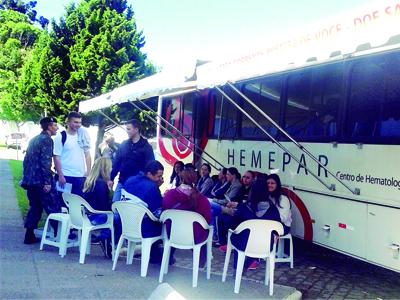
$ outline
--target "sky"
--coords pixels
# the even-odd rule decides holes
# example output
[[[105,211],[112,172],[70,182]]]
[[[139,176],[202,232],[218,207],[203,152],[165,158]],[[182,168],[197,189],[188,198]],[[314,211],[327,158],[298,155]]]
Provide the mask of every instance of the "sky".
[[[237,56],[241,53],[249,52],[267,45],[271,41],[281,40],[290,32],[311,24],[322,21],[332,16],[355,8],[372,1],[366,0],[251,0],[245,1],[241,0],[128,0],[133,7],[138,28],[144,32],[146,44],[143,50],[154,64],[160,68],[165,70],[192,65],[196,59],[217,61],[229,57]],[[37,13],[49,19],[54,18],[58,20],[64,12],[64,7],[72,0],[37,0]]]

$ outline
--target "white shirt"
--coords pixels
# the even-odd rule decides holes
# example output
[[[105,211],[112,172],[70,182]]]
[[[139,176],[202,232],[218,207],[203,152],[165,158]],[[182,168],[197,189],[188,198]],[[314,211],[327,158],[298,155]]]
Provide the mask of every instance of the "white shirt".
[[[274,198],[270,197],[271,201],[274,203],[278,210],[280,215],[281,221],[283,224],[289,227],[291,226],[292,221],[292,217],[290,201],[285,195],[281,195],[280,200],[280,206],[276,205],[275,200]]]
[[[64,176],[79,177],[85,177],[86,167],[85,154],[78,142],[78,134],[73,135],[67,134],[66,140],[64,145],[62,145],[62,136],[59,132],[54,139],[54,155],[59,156],[61,161],[61,169]]]

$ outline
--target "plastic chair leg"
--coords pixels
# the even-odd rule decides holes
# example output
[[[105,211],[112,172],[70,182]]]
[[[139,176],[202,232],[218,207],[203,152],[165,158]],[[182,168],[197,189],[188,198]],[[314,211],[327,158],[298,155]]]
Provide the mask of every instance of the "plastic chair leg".
[[[196,246],[193,249],[193,268],[192,283],[192,287],[197,287],[198,275],[199,264],[200,254],[200,247]]]
[[[111,233],[111,240],[112,254],[112,258],[114,258],[115,254],[115,246],[114,231],[113,225],[112,224],[110,229]]]
[[[270,263],[269,278],[269,295],[271,296],[273,295],[274,279],[274,271],[275,265],[274,258],[270,258]]]
[[[86,249],[86,254],[89,255],[91,250],[91,235],[89,231],[88,236],[88,237]]]
[[[170,257],[171,247],[169,247],[168,252],[168,257],[167,255],[168,259],[164,270],[164,274],[167,274],[169,271],[169,261]]]
[[[68,222],[59,222],[58,229],[59,243],[60,247],[59,248],[59,255],[63,258],[66,254],[67,249],[68,237],[69,226]]]
[[[118,243],[115,255],[114,254],[113,263],[112,270],[114,271],[116,267],[119,256],[120,250],[121,250],[124,239],[122,236],[121,236]]]
[[[291,238],[289,239],[290,245],[290,268],[293,268],[294,266],[293,257],[294,259],[293,248],[293,239]]]
[[[38,249],[43,250],[44,243],[46,239],[47,235],[48,226],[49,222],[49,218],[47,218],[45,224],[43,231],[41,240],[40,247],[40,248]]]
[[[270,259],[268,256],[265,260],[266,262],[265,277],[264,283],[267,287],[269,283],[269,276],[270,272],[269,274],[270,263]]]
[[[136,243],[128,240],[128,246],[127,253],[126,264],[128,265],[132,264],[135,250],[136,246]]]
[[[89,237],[90,231],[84,230],[82,230],[81,240],[80,245],[80,255],[79,262],[80,264],[84,264],[85,258],[86,253],[87,255],[88,242],[90,242]]]
[[[211,269],[212,251],[212,238],[208,240],[207,245],[207,258],[206,256],[207,262],[207,279],[210,279],[211,273]]]
[[[244,264],[245,256],[243,252],[239,251],[237,251],[238,253],[238,257],[236,273],[235,280],[234,293],[239,293],[241,281]]]
[[[280,238],[277,242],[278,243],[277,252],[276,256],[279,258],[284,258],[284,251],[285,239]]]
[[[147,273],[148,266],[150,258],[150,253],[152,244],[153,244],[151,240],[147,239],[142,239],[142,244],[141,263],[141,277],[146,277]]]
[[[225,282],[227,273],[227,271],[229,264],[232,248],[230,240],[229,240],[227,245],[227,249],[225,259],[223,271],[222,278],[222,282]]]
[[[159,282],[162,283],[164,274],[169,261],[170,247],[171,246],[167,243],[169,242],[165,242],[164,247],[162,261],[161,267],[160,269]]]

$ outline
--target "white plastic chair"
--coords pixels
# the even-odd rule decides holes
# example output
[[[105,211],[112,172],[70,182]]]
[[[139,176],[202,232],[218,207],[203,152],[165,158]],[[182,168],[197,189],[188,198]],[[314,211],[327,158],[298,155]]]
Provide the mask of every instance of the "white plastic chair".
[[[136,243],[141,243],[141,277],[146,277],[150,256],[151,245],[156,241],[162,239],[162,235],[149,238],[144,238],[141,231],[143,218],[147,216],[153,221],[158,222],[159,220],[144,206],[126,201],[120,201],[113,203],[112,210],[120,215],[122,226],[122,234],[119,240],[114,258],[112,270],[115,270],[118,259],[124,240],[128,240],[128,247],[126,264],[132,264]]]
[[[277,263],[282,262],[286,262],[290,263],[290,268],[294,268],[293,255],[293,244],[292,235],[289,233],[280,237],[279,236],[277,253],[275,261]],[[285,239],[289,239],[289,256],[285,256],[284,251]]]
[[[109,211],[99,211],[92,208],[83,198],[78,195],[64,193],[63,197],[66,202],[69,203],[70,227],[78,230],[78,236],[80,243],[80,252],[79,263],[84,264],[85,256],[86,254],[90,254],[91,237],[91,231],[102,229],[110,229],[111,233],[111,238],[112,254],[114,254],[114,239],[113,216],[113,212]],[[106,222],[102,224],[96,225],[92,225],[86,214],[86,210],[93,214],[105,214],[107,218]]]
[[[274,242],[272,251],[270,251],[271,235],[274,230],[281,236],[283,233],[283,227],[281,223],[276,221],[264,220],[254,219],[256,220],[250,220],[243,222],[234,230],[229,230],[228,237],[228,241],[226,254],[222,278],[222,281],[225,282],[232,248],[238,252],[238,257],[235,281],[234,292],[239,293],[240,286],[245,256],[256,258],[261,258],[266,259],[266,264],[265,285],[268,285],[269,280],[269,295],[272,296],[273,292],[274,272],[275,262],[276,243]],[[238,234],[247,229],[251,230],[250,231],[245,251],[238,250],[231,242],[232,234]]]
[[[47,217],[43,231],[40,246],[40,250],[43,250],[43,245],[50,245],[59,248],[59,255],[63,258],[66,254],[67,248],[77,246],[77,244],[73,241],[68,241],[69,232],[70,226],[70,218],[67,207],[62,207],[62,213],[52,213]],[[57,231],[57,235],[56,237],[48,235],[48,230],[50,229],[49,224],[51,220],[57,221],[58,225]],[[69,204],[64,201],[68,208]]]
[[[163,276],[168,273],[168,268],[170,253],[170,248],[172,247],[180,249],[193,249],[193,271],[192,286],[197,287],[199,263],[200,257],[200,250],[203,245],[207,243],[207,261],[206,265],[207,271],[207,279],[210,279],[212,252],[212,246],[213,226],[207,224],[206,220],[199,213],[182,210],[170,209],[165,211],[161,214],[160,219],[164,224],[164,248],[162,261],[159,278],[160,284],[163,280]],[[193,223],[197,223],[205,229],[209,231],[208,237],[203,243],[195,244],[193,228]],[[168,237],[166,233],[166,227],[165,220],[171,220],[170,236]]]
[[[69,232],[69,227],[70,217],[68,213],[51,213],[47,218],[43,231],[40,246],[40,250],[43,250],[43,245],[50,245],[59,248],[59,255],[63,258],[66,254],[66,250],[68,246],[67,243]],[[49,223],[51,219],[58,222],[57,236],[53,237],[48,235]]]

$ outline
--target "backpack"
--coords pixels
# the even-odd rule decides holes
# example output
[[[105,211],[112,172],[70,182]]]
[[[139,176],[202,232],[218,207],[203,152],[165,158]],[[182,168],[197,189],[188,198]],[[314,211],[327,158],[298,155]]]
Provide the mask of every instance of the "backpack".
[[[61,132],[61,137],[62,145],[63,147],[65,143],[67,138],[67,134],[65,130],[64,130],[62,131]]]

